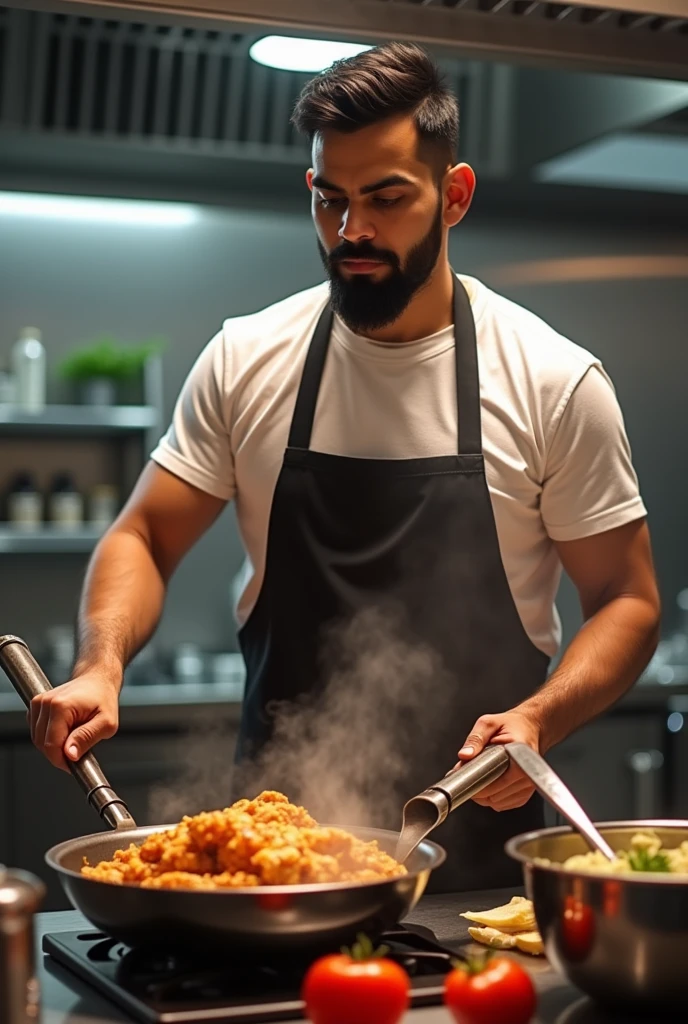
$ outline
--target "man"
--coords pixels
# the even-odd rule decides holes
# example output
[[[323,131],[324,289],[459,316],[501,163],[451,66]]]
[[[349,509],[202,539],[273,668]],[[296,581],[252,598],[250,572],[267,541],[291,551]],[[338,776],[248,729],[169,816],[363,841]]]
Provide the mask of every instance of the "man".
[[[251,315],[228,320],[200,356],[183,389],[170,427],[119,518],[99,545],[89,568],[80,610],[78,655],[73,681],[31,702],[33,742],[60,768],[117,730],[122,668],[156,629],[167,583],[181,559],[231,500],[235,500],[249,571],[237,608],[247,679],[238,754],[240,764],[261,762],[276,736],[319,740],[318,708],[340,726],[339,741],[328,740],[329,757],[346,779],[358,758],[373,766],[371,794],[381,793],[390,774],[401,798],[419,791],[490,744],[518,740],[544,752],[613,703],[632,685],[652,654],[658,632],[659,604],[643,507],[614,390],[597,359],[473,278],[456,277],[448,261],[448,233],[468,212],[475,186],[474,172],[456,159],[458,109],[427,55],[417,47],[393,43],[336,64],[304,87],[293,121],[311,139],[313,166],[307,176],[318,243],[329,281]],[[518,882],[520,869],[503,855],[503,842],[514,833],[542,825],[542,805],[515,766],[449,818],[438,834],[449,854],[438,887],[462,889]],[[548,679],[548,665],[561,639],[554,601],[562,565],[578,588],[585,623]],[[283,731],[279,708],[317,709],[304,727]],[[390,734],[399,739],[396,759],[376,762],[372,750]],[[276,789],[289,780],[276,759],[270,780]],[[317,784],[327,785],[325,772],[313,763]],[[340,703],[351,685],[356,701]]]

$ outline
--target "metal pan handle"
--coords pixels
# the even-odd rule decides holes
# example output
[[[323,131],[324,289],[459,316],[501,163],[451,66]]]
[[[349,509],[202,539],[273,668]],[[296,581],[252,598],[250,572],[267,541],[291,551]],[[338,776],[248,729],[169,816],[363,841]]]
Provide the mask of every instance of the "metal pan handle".
[[[89,752],[76,762],[68,761],[69,769],[87,796],[88,802],[111,828],[118,831],[137,827],[135,822],[126,805],[110,786],[95,756]],[[34,696],[51,690],[52,686],[22,639],[12,635],[0,636],[0,663],[17,693],[28,708]]]
[[[510,763],[509,755],[503,744],[488,745],[481,753],[471,760],[463,763],[459,769],[454,770],[434,785],[431,789],[440,790],[449,800],[449,814],[497,779],[506,771]]]
[[[411,853],[430,832],[445,821],[448,815],[502,775],[508,768],[510,759],[504,745],[490,745],[473,759],[462,764],[460,768],[451,771],[442,779],[406,803],[403,810],[402,828],[395,855],[396,859],[403,863]]]

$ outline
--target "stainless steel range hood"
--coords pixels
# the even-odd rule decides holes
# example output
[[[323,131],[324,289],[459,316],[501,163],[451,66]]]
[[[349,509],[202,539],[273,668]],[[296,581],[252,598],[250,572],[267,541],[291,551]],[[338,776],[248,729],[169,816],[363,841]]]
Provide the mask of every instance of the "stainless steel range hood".
[[[105,17],[126,16],[140,21],[161,18],[191,25],[247,31],[248,26],[291,34],[319,34],[374,42],[389,38],[417,40],[443,51],[470,57],[545,66],[679,80],[688,79],[688,0],[567,0],[561,3],[544,0],[38,0],[30,5],[42,10]],[[27,8],[26,0],[5,0],[5,6]]]
[[[606,137],[671,130],[677,138],[688,135],[688,53],[679,65],[653,64],[665,42],[682,49],[688,47],[688,32],[670,13],[688,0],[659,0],[649,28],[607,7],[607,21],[579,21],[586,9],[579,0],[564,7],[531,0],[479,0],[494,9],[480,13],[472,0],[416,3],[400,0],[202,0],[127,0],[32,0],[0,5],[0,188],[178,196],[223,199],[233,187],[254,189],[260,175],[263,189],[274,188],[274,167],[279,167],[280,190],[300,189],[309,149],[289,123],[289,113],[309,74],[267,68],[250,59],[250,45],[264,33],[314,34],[374,41],[389,37],[423,39],[439,56],[449,84],[461,102],[461,156],[475,167],[482,182],[529,182],[550,162]],[[608,61],[581,56],[577,64],[565,41],[595,29],[610,51]],[[485,27],[502,25],[510,47],[496,51],[499,61],[481,60],[495,49],[499,33],[485,31],[482,38],[455,31],[464,15]],[[594,73],[593,67],[619,71],[623,46],[614,40],[632,39],[642,56],[631,75]],[[521,45],[531,28],[549,30],[558,47],[537,53],[532,39]],[[645,0],[608,0],[609,4],[636,8],[628,16],[637,20]],[[455,32],[438,32],[436,15]]]

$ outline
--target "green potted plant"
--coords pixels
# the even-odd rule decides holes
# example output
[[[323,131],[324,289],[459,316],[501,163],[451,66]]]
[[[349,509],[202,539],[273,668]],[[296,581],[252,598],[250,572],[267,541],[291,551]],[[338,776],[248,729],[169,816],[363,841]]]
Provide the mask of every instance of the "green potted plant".
[[[121,346],[114,338],[104,335],[97,339],[90,345],[75,349],[59,364],[59,371],[62,377],[78,387],[82,402],[89,405],[115,405],[119,384],[139,379],[148,358],[162,350],[161,340],[154,340],[134,346]]]

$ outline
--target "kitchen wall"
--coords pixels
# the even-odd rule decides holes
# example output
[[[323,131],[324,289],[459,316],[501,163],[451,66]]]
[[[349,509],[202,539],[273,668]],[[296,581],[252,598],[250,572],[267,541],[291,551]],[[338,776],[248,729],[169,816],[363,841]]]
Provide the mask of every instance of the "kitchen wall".
[[[40,326],[52,366],[67,348],[107,330],[130,342],[158,333],[170,339],[164,359],[166,418],[170,413],[178,390],[197,353],[226,317],[249,312],[322,279],[305,197],[286,203],[247,204],[242,198],[235,206],[199,209],[198,220],[189,226],[161,228],[0,217],[0,357],[5,356],[22,325]],[[668,617],[672,618],[675,593],[688,582],[688,545],[685,534],[688,511],[685,344],[688,319],[687,280],[657,268],[656,256],[685,253],[685,241],[678,232],[606,226],[603,221],[496,219],[482,213],[471,217],[452,234],[452,258],[456,268],[480,277],[551,322],[557,328],[600,356],[614,380],[622,403],[645,499],[650,511],[656,558]],[[230,604],[230,580],[242,558],[230,509],[189,556],[173,581],[159,635],[160,646],[167,649],[185,639],[219,650],[235,646]],[[37,644],[47,626],[73,618],[84,561],[81,556],[1,556],[0,632],[16,632]],[[547,284],[533,262],[633,255],[647,258],[648,272],[661,276],[611,279],[596,275],[618,273],[608,262],[559,268],[565,277],[577,272],[582,280]],[[567,637],[577,626],[576,596],[565,586],[560,599]]]

